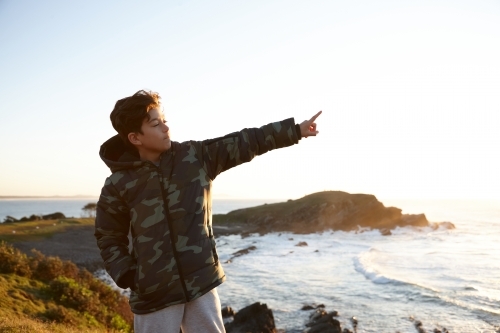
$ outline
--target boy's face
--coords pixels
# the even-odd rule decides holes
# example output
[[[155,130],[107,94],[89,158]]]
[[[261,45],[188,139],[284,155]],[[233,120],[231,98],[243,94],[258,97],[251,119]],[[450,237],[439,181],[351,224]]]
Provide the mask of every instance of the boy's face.
[[[136,133],[137,139],[140,143],[137,147],[140,152],[153,155],[158,154],[158,155],[171,148],[171,144],[169,128],[162,112],[155,108],[150,110],[149,113],[150,119],[144,119],[141,128],[142,133]]]

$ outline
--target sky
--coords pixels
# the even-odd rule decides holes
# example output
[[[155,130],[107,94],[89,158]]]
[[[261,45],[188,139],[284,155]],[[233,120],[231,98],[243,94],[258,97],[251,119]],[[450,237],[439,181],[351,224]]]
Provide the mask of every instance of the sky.
[[[500,2],[496,0],[344,1],[31,1],[0,0],[0,196],[16,195],[63,196],[81,195],[98,196],[109,171],[98,155],[100,145],[115,133],[108,117],[116,101],[141,89],[159,92],[173,141],[210,139],[249,127],[255,127],[292,117],[299,123],[323,109],[323,113],[317,120],[319,136],[300,140],[298,145],[270,152],[219,175],[213,184],[214,198],[299,198],[310,193],[326,190],[373,194],[380,198],[443,198],[500,199]]]

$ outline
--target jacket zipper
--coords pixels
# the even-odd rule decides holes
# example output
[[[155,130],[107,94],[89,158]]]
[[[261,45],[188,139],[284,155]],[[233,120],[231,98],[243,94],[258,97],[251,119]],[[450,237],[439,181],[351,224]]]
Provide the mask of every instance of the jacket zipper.
[[[175,237],[171,219],[166,195],[163,182],[163,174],[161,170],[161,155],[160,157],[160,163],[158,167],[157,166],[161,192],[165,209],[169,231],[171,243],[175,261],[176,261],[179,273],[179,279],[181,280],[181,284],[183,288],[185,298],[188,303],[190,299],[185,282],[180,263],[178,252],[176,248]],[[172,165],[170,174],[170,178],[168,179],[169,185],[172,177],[173,169],[174,165],[173,161],[174,157],[172,153]]]

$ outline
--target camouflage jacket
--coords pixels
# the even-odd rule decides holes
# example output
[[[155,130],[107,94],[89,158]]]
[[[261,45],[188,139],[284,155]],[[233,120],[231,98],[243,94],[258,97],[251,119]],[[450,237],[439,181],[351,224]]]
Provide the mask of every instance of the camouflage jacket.
[[[296,144],[300,138],[300,130],[291,118],[257,128],[246,129],[215,139],[202,141],[172,142],[172,147],[161,155],[159,166],[149,161],[141,161],[137,152],[127,147],[119,136],[112,137],[101,146],[100,156],[113,173],[105,181],[98,203],[95,227],[95,236],[107,271],[119,286],[126,287],[121,280],[128,271],[130,276],[135,275],[131,288],[130,305],[133,312],[139,314],[153,312],[171,305],[188,302],[201,296],[224,281],[225,275],[218,259],[212,227],[212,215],[211,184],[218,174],[271,150]],[[129,252],[129,230],[132,237],[132,250]]]

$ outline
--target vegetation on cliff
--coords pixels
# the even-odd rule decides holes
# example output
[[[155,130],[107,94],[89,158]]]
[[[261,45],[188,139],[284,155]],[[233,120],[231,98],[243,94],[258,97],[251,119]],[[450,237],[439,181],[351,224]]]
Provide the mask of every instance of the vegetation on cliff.
[[[80,269],[70,261],[63,261],[57,257],[47,257],[35,250],[32,256],[28,256],[7,243],[0,241],[0,332],[131,332],[133,317],[129,307],[127,298],[94,277],[91,273],[84,269]]]
[[[244,225],[247,232],[257,232],[261,233],[288,231],[299,233],[311,233],[329,230],[342,230],[349,231],[364,228],[387,230],[405,226],[426,227],[426,226],[437,227],[436,223],[429,223],[424,214],[413,215],[407,214],[402,214],[402,210],[394,207],[385,207],[374,195],[360,194],[353,194],[337,191],[326,191],[311,194],[297,200],[289,200],[285,202],[264,205],[232,211],[227,214],[219,214],[213,215],[213,225],[218,226],[225,226],[237,224]],[[447,226],[452,227],[451,222]]]
[[[0,223],[0,240],[11,242],[34,241],[49,238],[55,234],[63,232],[70,228],[82,226],[93,226],[95,222],[94,218],[80,218],[76,219],[65,219],[43,220],[24,222]]]

